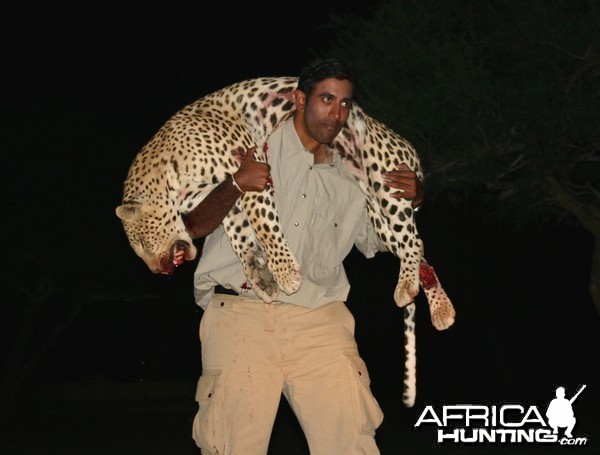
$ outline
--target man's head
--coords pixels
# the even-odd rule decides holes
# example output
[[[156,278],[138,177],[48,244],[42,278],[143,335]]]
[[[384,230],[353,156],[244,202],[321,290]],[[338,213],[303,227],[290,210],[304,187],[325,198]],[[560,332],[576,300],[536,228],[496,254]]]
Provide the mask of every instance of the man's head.
[[[317,59],[306,66],[302,69],[294,96],[296,111],[294,123],[299,136],[306,149],[313,150],[317,144],[329,144],[338,134],[346,122],[352,108],[354,89],[354,75],[348,66],[339,60],[333,59]]]
[[[355,77],[350,67],[345,63],[339,59],[335,58],[318,58],[309,63],[301,69],[297,89],[301,91],[309,98],[316,84],[326,79],[333,78],[340,80],[348,80],[352,85],[353,92],[354,91],[355,81]]]

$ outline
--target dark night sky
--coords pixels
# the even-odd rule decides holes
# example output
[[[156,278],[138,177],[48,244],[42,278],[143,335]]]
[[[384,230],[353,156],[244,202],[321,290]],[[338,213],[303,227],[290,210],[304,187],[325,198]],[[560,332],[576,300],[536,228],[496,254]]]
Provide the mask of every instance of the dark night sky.
[[[42,6],[23,6],[6,14],[2,32],[4,89],[0,96],[5,139],[3,192],[6,216],[2,228],[9,267],[5,274],[10,296],[19,295],[11,283],[33,289],[43,276],[52,275],[55,285],[53,301],[61,308],[77,301],[84,305],[78,320],[56,344],[41,367],[38,378],[74,379],[97,375],[125,378],[149,348],[143,337],[152,337],[154,344],[165,343],[157,333],[171,334],[171,342],[162,347],[167,351],[195,344],[177,358],[161,364],[188,378],[194,377],[200,365],[188,366],[197,353],[196,326],[199,315],[191,299],[191,263],[170,281],[152,275],[130,249],[113,208],[120,203],[123,179],[135,154],[176,110],[208,93],[236,81],[257,76],[294,75],[328,37],[320,25],[328,23],[330,8],[283,2],[261,14],[255,4],[238,7],[243,12],[232,19],[230,2],[188,8],[172,3],[154,7],[137,4],[110,9],[100,3],[62,8],[52,3]],[[587,382],[589,390],[581,403],[591,409],[600,402],[598,375],[592,367],[599,355],[598,317],[587,294],[592,238],[583,228],[549,225],[525,230],[520,236],[509,236],[503,228],[480,224],[481,210],[443,207],[425,208],[420,228],[427,253],[457,308],[459,322],[446,333],[434,333],[427,319],[424,299],[419,316],[420,337],[421,393],[431,401],[545,400],[559,383],[571,389]],[[400,331],[401,314],[391,299],[398,264],[386,254],[367,263],[353,252],[347,264],[354,288],[349,305],[357,317],[357,334],[372,371],[374,386],[383,396],[393,396],[401,380],[402,342]],[[344,6],[357,9],[361,2],[330,2],[332,10]],[[18,327],[9,318],[4,321],[10,328]],[[173,312],[165,302],[175,301]],[[50,319],[59,310],[50,308]],[[98,339],[109,342],[101,348]]]
[[[320,27],[329,17],[329,8],[321,7],[316,15],[299,14],[282,5],[269,8],[269,14],[258,14],[255,6],[236,6],[241,12],[231,18],[231,4],[221,4],[188,8],[176,7],[121,6],[113,9],[92,4],[73,9],[53,5],[17,7],[3,32],[6,36],[6,89],[2,94],[2,119],[7,135],[5,181],[10,211],[16,214],[5,228],[9,237],[26,237],[35,255],[50,242],[58,249],[60,267],[64,272],[80,274],[90,262],[102,275],[122,263],[125,243],[113,210],[120,201],[123,180],[134,155],[170,115],[187,104],[214,90],[246,78],[268,75],[294,75],[327,36]],[[107,245],[117,245],[114,252],[106,258]],[[77,260],[64,263],[64,256]]]

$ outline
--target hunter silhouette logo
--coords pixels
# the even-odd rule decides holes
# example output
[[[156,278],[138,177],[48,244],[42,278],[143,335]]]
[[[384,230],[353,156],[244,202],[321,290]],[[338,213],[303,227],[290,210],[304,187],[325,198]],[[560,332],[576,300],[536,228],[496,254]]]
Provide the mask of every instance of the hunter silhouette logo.
[[[474,405],[470,404],[446,405],[437,410],[432,406],[426,406],[417,421],[415,427],[429,424],[437,427],[437,443],[479,444],[486,443],[499,444],[556,444],[564,446],[586,446],[588,441],[588,437],[572,437],[576,421],[573,404],[587,386],[583,385],[569,400],[565,396],[565,387],[556,387],[555,398],[550,401],[544,417],[536,405],[509,404],[495,405]],[[564,436],[559,434],[564,428]]]
[[[569,438],[572,438],[572,431],[575,425],[576,421],[573,410],[572,404],[585,388],[587,385],[583,385],[575,395],[569,400],[565,398],[565,387],[558,387],[556,390],[556,397],[550,403],[547,410],[546,415],[549,424],[553,429],[553,434],[558,434],[558,427],[566,428],[564,435]]]

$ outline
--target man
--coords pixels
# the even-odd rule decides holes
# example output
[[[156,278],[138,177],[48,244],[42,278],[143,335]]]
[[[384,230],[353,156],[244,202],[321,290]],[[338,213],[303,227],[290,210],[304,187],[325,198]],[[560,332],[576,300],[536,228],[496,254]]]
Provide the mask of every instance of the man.
[[[572,431],[576,423],[576,419],[573,412],[572,403],[580,393],[576,394],[570,401],[565,396],[565,391],[564,387],[558,387],[555,392],[556,396],[550,403],[546,413],[550,425],[553,429],[553,434],[558,434],[558,427],[566,428],[565,434],[568,438],[572,438]]]
[[[364,194],[340,164],[340,157],[328,146],[345,124],[353,103],[354,77],[350,69],[338,59],[317,59],[302,69],[294,96],[296,110],[293,117],[272,133],[268,140],[269,164],[253,161],[254,148],[247,152],[238,171],[218,186],[185,220],[193,238],[207,236],[195,277],[196,302],[205,310],[200,326],[203,370],[197,389],[198,412],[193,423],[193,437],[204,454],[230,454],[251,455],[266,454],[282,391],[297,416],[313,455],[379,454],[374,435],[384,416],[370,390],[368,371],[359,355],[354,336],[354,320],[344,303],[350,288],[342,263],[354,244],[369,258],[382,248],[368,220]],[[303,281],[299,290],[290,296],[280,293],[276,302],[267,304],[256,298],[248,286],[242,267],[219,223],[244,191],[262,191],[272,178],[275,189],[275,201],[284,235],[302,267]],[[394,196],[411,199],[414,207],[422,203],[423,189],[415,173],[404,167],[385,175],[386,185],[399,190]]]

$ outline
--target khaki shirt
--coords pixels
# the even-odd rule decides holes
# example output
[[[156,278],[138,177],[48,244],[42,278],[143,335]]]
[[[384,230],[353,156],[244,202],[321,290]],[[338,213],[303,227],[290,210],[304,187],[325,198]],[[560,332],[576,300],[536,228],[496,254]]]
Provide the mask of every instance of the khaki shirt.
[[[339,157],[335,155],[332,164],[314,164],[313,156],[301,143],[291,118],[269,136],[268,145],[268,156],[274,187],[275,201],[284,235],[302,267],[303,281],[299,291],[289,296],[280,290],[278,301],[314,308],[336,300],[346,301],[350,287],[342,262],[354,245],[368,258],[385,249],[374,233],[367,212],[365,195],[352,175],[346,170]],[[206,238],[194,280],[196,303],[205,309],[214,293],[213,287],[218,284],[250,297],[256,296],[251,290],[247,291],[248,283],[239,259],[233,250],[224,229],[220,226]]]

